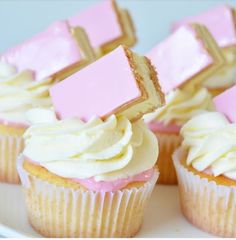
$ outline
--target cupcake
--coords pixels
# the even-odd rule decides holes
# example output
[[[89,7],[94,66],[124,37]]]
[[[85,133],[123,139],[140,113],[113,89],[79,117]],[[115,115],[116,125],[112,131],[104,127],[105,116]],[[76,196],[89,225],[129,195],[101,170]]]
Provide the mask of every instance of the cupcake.
[[[212,96],[209,92],[207,88],[202,87],[202,84],[209,78],[215,74],[224,67],[225,60],[221,51],[205,27],[198,25],[188,25],[180,28],[165,40],[152,49],[148,55],[156,67],[158,72],[161,86],[166,95],[166,105],[155,111],[144,116],[145,121],[157,137],[159,141],[160,151],[158,161],[158,166],[161,173],[158,182],[162,184],[176,184],[177,180],[175,171],[172,160],[172,155],[175,150],[181,143],[182,139],[179,133],[181,127],[185,123],[192,117],[205,111],[209,111],[213,110]]]
[[[12,183],[19,183],[19,179],[16,168],[16,158],[23,148],[23,141],[22,136],[29,124],[26,119],[25,112],[33,107],[49,108],[51,104],[48,90],[50,85],[66,76],[70,73],[89,62],[94,55],[84,32],[78,28],[72,30],[69,26],[66,21],[58,21],[51,25],[45,30],[23,43],[8,50],[0,56],[0,144],[2,149],[0,159],[0,181]]]
[[[206,231],[222,237],[236,237],[236,151],[236,127],[235,123],[230,123],[228,119],[222,114],[217,112],[209,112],[193,118],[185,124],[181,130],[181,134],[183,138],[183,142],[180,148],[174,154],[173,159],[179,183],[180,201],[183,214],[194,225]]]
[[[29,125],[25,115],[26,111],[33,107],[49,108],[51,103],[49,97],[48,89],[52,79],[47,79],[39,81],[34,81],[34,77],[32,72],[27,70],[17,74],[16,70],[13,66],[6,64],[0,62],[0,134],[0,144],[1,148],[0,165],[0,181],[12,183],[19,183],[19,179],[16,168],[16,159],[18,155],[23,149],[23,139],[22,137],[25,130]]]
[[[235,84],[236,82],[236,32],[235,17],[236,11],[234,8],[227,5],[220,5],[201,13],[195,16],[190,16],[178,21],[173,24],[172,30],[175,30],[180,27],[186,24],[193,23],[197,23],[205,25],[208,29],[214,38],[221,49],[225,57],[227,64],[227,66],[216,74],[214,77],[210,78],[205,82],[204,81],[204,86],[208,88],[211,93],[215,96],[219,94]]]
[[[184,215],[191,223],[204,230],[223,237],[236,237],[235,221],[236,207],[236,179],[234,146],[236,141],[234,132],[235,124],[230,124],[228,120],[220,113],[213,112],[201,115],[196,117],[191,120],[182,128],[181,133],[184,139],[182,146],[174,153],[174,162],[178,178],[179,184],[181,207]]]
[[[28,112],[28,116],[32,122],[32,126],[24,133],[25,147],[19,160],[18,169],[24,189],[29,220],[35,230],[46,237],[133,237],[141,227],[144,211],[160,172],[155,165],[158,153],[156,137],[143,122],[142,115],[164,104],[163,95],[158,84],[156,73],[149,60],[134,53],[125,47],[121,46],[92,64],[52,87],[50,93],[56,114],[53,112],[37,109]],[[37,123],[38,116],[42,116],[43,122]]]

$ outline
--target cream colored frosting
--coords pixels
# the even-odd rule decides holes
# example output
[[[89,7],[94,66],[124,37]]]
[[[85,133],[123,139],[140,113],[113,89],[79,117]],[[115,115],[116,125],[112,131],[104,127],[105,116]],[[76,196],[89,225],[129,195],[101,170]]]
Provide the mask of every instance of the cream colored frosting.
[[[27,126],[29,122],[26,120],[25,113],[26,111],[33,107],[38,107],[47,108],[51,106],[51,103],[48,90],[52,80],[51,79],[39,80],[35,81],[33,73],[31,71],[27,70],[17,73],[16,69],[11,65],[0,62],[0,121],[6,124],[17,124]]]
[[[112,115],[104,121],[98,118],[93,118],[89,121],[85,123],[76,118],[72,118],[61,120],[56,120],[54,113],[49,111],[37,109],[27,113],[33,121],[34,125],[28,128],[24,134],[25,144],[23,155],[27,158],[39,164],[55,174],[67,178],[85,179],[93,177],[97,181],[112,181],[129,177],[143,172],[152,168],[155,164],[158,154],[158,145],[156,137],[147,127],[142,120],[132,123],[126,118],[122,116],[118,117]],[[44,115],[45,117],[41,123],[37,123],[37,115]],[[48,118],[48,123],[45,122]]]
[[[185,124],[181,130],[181,134],[184,139],[182,146],[188,150],[187,165],[192,165],[196,170],[210,172],[215,176],[224,175],[232,179],[236,180],[236,124],[229,123],[229,122],[221,113],[215,112],[210,112],[197,116],[193,118]]]
[[[171,124],[175,124],[180,126],[187,122],[191,118],[205,111],[212,110],[214,109],[211,94],[204,88],[202,88],[197,90],[189,91],[178,89],[174,90],[168,94],[167,93],[166,100],[166,105],[156,110],[155,112],[147,114],[144,117],[145,122],[160,122],[166,125]]]

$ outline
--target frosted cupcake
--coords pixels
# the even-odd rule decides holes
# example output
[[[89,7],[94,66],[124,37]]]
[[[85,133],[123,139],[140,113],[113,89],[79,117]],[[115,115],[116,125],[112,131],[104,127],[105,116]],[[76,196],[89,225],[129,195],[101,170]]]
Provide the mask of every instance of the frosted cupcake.
[[[184,140],[180,148],[174,153],[174,162],[178,178],[180,195],[180,199],[182,211],[185,216],[191,223],[208,232],[224,237],[236,237],[236,230],[235,226],[236,220],[236,160],[235,156],[236,138],[236,125],[230,123],[221,113],[211,112],[195,117],[185,124],[181,131]]]
[[[10,65],[6,64],[0,62],[0,144],[1,148],[0,165],[0,181],[12,183],[19,183],[19,179],[16,168],[16,159],[18,155],[23,149],[23,139],[22,137],[25,130],[29,125],[25,115],[26,111],[33,107],[49,108],[51,104],[49,97],[48,89],[52,79],[41,80],[36,82],[34,79],[33,73],[29,71],[23,71],[17,75],[15,68]]]
[[[24,187],[29,220],[34,229],[43,235],[49,237],[130,237],[135,235],[141,227],[144,211],[158,177],[159,173],[155,165],[158,153],[156,137],[140,119],[147,112],[161,106],[164,101],[158,82],[156,73],[149,60],[134,53],[124,47],[119,47],[104,57],[61,82],[52,87],[50,91],[54,107],[57,113],[57,119],[53,112],[43,111],[38,109],[29,111],[28,115],[34,124],[24,133],[25,143],[25,148],[19,162],[18,170]],[[37,116],[41,116],[44,123],[38,123]],[[127,90],[124,95],[123,89]]]
[[[195,117],[185,124],[181,131],[184,140],[181,146],[175,153],[173,158],[178,177],[179,183],[180,197],[182,210],[187,219],[195,225],[204,230],[223,237],[236,237],[236,163],[236,112],[235,108],[236,86],[214,98],[214,102],[217,112],[206,113],[202,115]]]
[[[54,82],[62,79],[70,73],[83,66],[93,59],[93,53],[85,34],[81,28],[71,29],[66,21],[59,21],[52,24],[46,29],[23,43],[8,50],[0,56],[0,144],[1,148],[0,165],[0,181],[15,183],[19,183],[19,178],[16,169],[16,158],[23,148],[23,141],[22,136],[25,130],[29,125],[25,115],[26,111],[35,107],[47,108],[51,106],[48,89]]]
[[[155,134],[159,140],[160,152],[158,161],[158,165],[161,173],[158,182],[164,184],[176,184],[177,180],[175,171],[172,160],[172,155],[175,150],[181,143],[181,137],[179,131],[183,124],[192,117],[205,111],[209,111],[213,110],[212,97],[208,90],[201,86],[205,81],[216,74],[220,69],[224,68],[225,60],[219,48],[205,27],[198,25],[189,25],[180,28],[165,40],[152,49],[148,55],[156,67],[158,72],[161,86],[166,95],[166,105],[152,113],[145,115],[143,119],[148,123],[150,128]]]

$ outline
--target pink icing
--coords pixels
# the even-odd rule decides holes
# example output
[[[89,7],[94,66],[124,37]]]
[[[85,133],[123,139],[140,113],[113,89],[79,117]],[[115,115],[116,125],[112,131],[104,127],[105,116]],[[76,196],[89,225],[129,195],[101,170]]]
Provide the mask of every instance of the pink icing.
[[[0,119],[0,124],[5,125],[10,127],[23,128],[27,128],[30,126],[24,123],[18,123],[2,119]]]
[[[207,167],[209,168],[206,168],[203,172],[208,175],[213,176],[213,173],[211,167]]]
[[[236,123],[236,86],[233,87],[227,90],[221,94],[215,97],[213,100],[217,111],[223,113],[231,122]]]
[[[174,124],[170,124],[166,125],[160,122],[155,122],[153,121],[148,124],[150,130],[154,131],[152,132],[168,133],[179,133],[179,132],[181,128],[182,127]]]
[[[135,182],[145,182],[151,179],[152,175],[153,177],[154,169],[152,168],[150,169],[130,177],[125,178],[111,181],[107,182],[108,181],[94,181],[96,180],[92,177],[87,179],[78,179],[74,178],[70,179],[72,180],[79,183],[88,189],[95,191],[104,191],[102,192],[114,191],[122,189],[130,183]],[[38,163],[24,156],[26,160],[36,165],[40,166]]]
[[[18,71],[29,69],[35,72],[36,79],[41,79],[46,78],[62,70],[70,65],[75,63],[81,60],[81,55],[76,41],[70,33],[70,29],[66,21],[58,21],[51,25],[44,31],[35,36],[29,40],[15,47],[10,49],[2,55],[1,59],[6,62],[15,66]]]
[[[118,19],[118,17],[114,9],[113,4],[111,0],[103,0],[97,4],[87,9],[68,19],[69,24],[73,27],[79,26],[83,27],[88,35],[90,41],[93,48],[98,48],[105,44],[118,38],[122,36],[122,31]]]
[[[195,30],[190,26],[183,26],[171,35],[165,40],[159,44],[146,55],[150,58],[157,69],[160,83],[163,91],[167,93],[174,89],[179,87],[194,76],[209,66],[213,63],[213,59],[204,46],[203,42],[199,38]]]
[[[72,75],[63,81],[55,85],[50,89],[50,93],[55,110],[60,118],[78,117],[85,121],[89,120],[92,116],[97,116],[101,117],[111,112],[122,105],[140,96],[141,94],[140,90],[137,84],[128,60],[125,53],[124,48],[120,46],[110,53],[76,73]]]
[[[154,170],[153,168],[148,170],[131,177],[123,178],[125,179],[120,179],[108,182],[102,181],[98,181],[100,182],[95,181],[94,178],[84,179],[73,179],[73,180],[78,182],[82,185],[86,187],[88,189],[95,191],[101,191],[106,192],[119,190],[123,188],[129,184],[129,183],[136,182],[145,182],[151,179],[152,176],[154,172]]]
[[[228,47],[236,44],[236,27],[234,21],[233,13],[231,8],[230,7],[225,5],[221,5],[216,7],[197,16],[188,17],[180,21],[176,22],[173,26],[173,30],[174,30],[184,24],[196,22],[196,23],[200,23],[206,25],[209,30],[216,40],[219,46],[222,47]]]

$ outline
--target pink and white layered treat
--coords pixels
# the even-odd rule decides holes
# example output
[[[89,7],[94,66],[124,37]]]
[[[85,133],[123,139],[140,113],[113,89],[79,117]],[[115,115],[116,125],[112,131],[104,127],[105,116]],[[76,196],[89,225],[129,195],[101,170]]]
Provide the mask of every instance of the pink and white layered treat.
[[[150,180],[155,172],[154,168],[158,153],[156,136],[148,128],[141,119],[142,115],[154,108],[161,106],[164,102],[163,96],[159,88],[156,73],[149,60],[132,52],[127,48],[121,46],[97,61],[52,87],[50,91],[56,113],[49,110],[33,109],[29,111],[27,116],[33,125],[28,129],[24,135],[25,142],[24,157],[33,164],[40,165],[55,175],[78,182],[90,190],[101,191],[113,191],[121,189],[132,182],[145,182]],[[141,94],[145,90],[145,99]],[[139,73],[140,79],[136,78]]]
[[[212,105],[211,96],[207,89],[201,87],[202,83],[215,74],[215,72],[224,66],[224,58],[215,42],[203,26],[193,24],[195,25],[187,25],[180,28],[151,50],[147,55],[151,60],[157,69],[160,83],[163,90],[166,94],[166,105],[152,113],[145,115],[145,120],[150,123],[150,127],[151,129],[165,133],[178,133],[180,128],[187,120],[203,111],[212,109]]]
[[[234,15],[236,10],[231,7],[226,5],[221,5],[195,16],[187,17],[179,21],[176,21],[173,25],[173,30],[174,30],[183,25],[190,23],[197,23],[205,25],[209,30],[221,48],[225,48],[236,45],[236,29]]]
[[[236,76],[236,23],[235,19],[236,11],[235,9],[229,6],[225,5],[221,5],[195,16],[187,17],[181,20],[174,23],[172,29],[175,30],[181,26],[191,23],[197,23],[205,25],[208,29],[222,50],[226,59],[228,63],[228,67],[219,73],[214,79],[210,79],[206,84],[207,87],[214,88],[222,88],[224,89],[228,87],[233,85],[236,81],[235,74]]]
[[[83,30],[79,28],[72,30],[66,21],[59,21],[53,23],[45,30],[23,43],[8,50],[0,56],[1,62],[11,65],[15,68],[18,73],[27,70],[32,71],[36,80],[44,79],[50,77],[60,79],[77,70],[93,59],[94,55],[89,43]]]
[[[127,10],[119,8],[115,1],[116,0],[103,0],[98,3],[80,12],[76,15],[69,18],[68,21],[71,27],[75,27],[79,26],[84,28],[88,36],[92,46],[94,48],[98,55],[102,55],[109,51],[110,51],[117,47],[118,45],[123,44],[130,46],[134,45],[136,41],[135,31],[133,25],[132,20]]]
[[[162,93],[157,79],[157,75],[150,61],[146,58],[132,52],[126,47],[120,46],[110,53],[64,80],[51,88],[50,93],[52,101],[58,116],[61,119],[78,116],[83,120],[87,121],[94,116],[98,116],[104,118],[113,114],[125,116],[132,121],[134,121],[142,117],[145,113],[150,112],[164,104],[164,97]],[[144,74],[148,72],[148,77]]]

